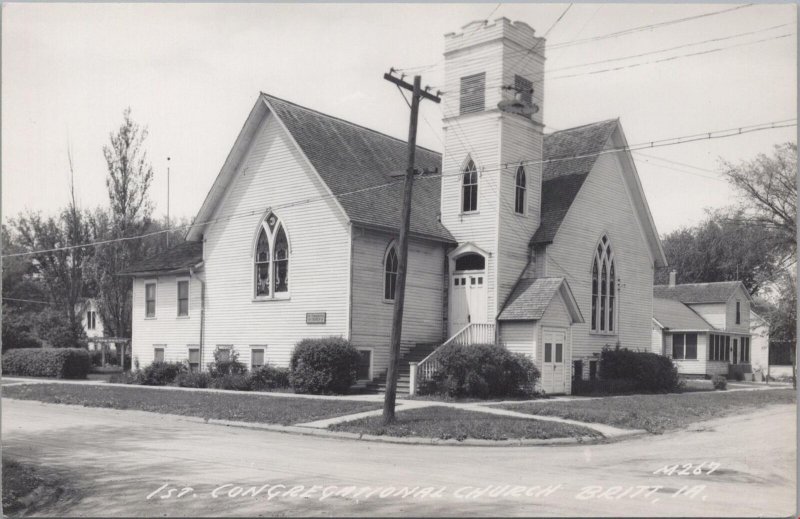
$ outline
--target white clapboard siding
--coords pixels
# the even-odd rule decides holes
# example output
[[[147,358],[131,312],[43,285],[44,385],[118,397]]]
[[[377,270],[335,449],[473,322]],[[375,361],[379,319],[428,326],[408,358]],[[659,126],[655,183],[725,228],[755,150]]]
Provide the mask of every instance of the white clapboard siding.
[[[737,287],[735,292],[728,301],[726,307],[726,325],[725,329],[728,331],[745,334],[750,332],[750,304],[746,294],[741,287]],[[736,325],[736,306],[737,300],[740,304],[740,323]]]
[[[750,313],[750,319],[751,327],[750,331],[751,335],[750,357],[753,370],[760,368],[766,372],[768,366],[769,342],[769,327],[766,321],[762,318],[754,313]]]
[[[133,283],[132,306],[132,362],[138,361],[141,368],[153,362],[155,345],[164,345],[165,361],[181,362],[188,359],[188,352],[187,348],[189,344],[199,344],[200,338],[201,303],[201,282],[197,274],[191,277],[187,275],[178,276],[173,275],[145,278],[136,278]],[[177,280],[189,280],[189,317],[178,317],[177,312]],[[156,282],[156,313],[154,318],[145,318],[145,283]]]
[[[630,349],[649,350],[651,346],[652,295],[653,291],[653,263],[623,176],[621,163],[616,153],[599,156],[561,225],[553,243],[547,249],[547,276],[566,276],[585,321],[573,326],[573,357],[582,358],[600,352],[605,345],[614,346],[617,342]],[[591,267],[597,243],[605,233],[608,237],[615,256],[616,276],[621,280],[622,286],[617,295],[617,331],[613,334],[591,334]]]
[[[501,121],[501,163],[509,165],[502,170],[500,181],[500,197],[498,214],[499,222],[497,233],[498,245],[497,274],[497,299],[501,309],[528,263],[530,256],[529,242],[539,225],[540,219],[541,177],[541,164],[536,163],[542,156],[542,131],[530,121],[512,114],[505,114]],[[517,166],[524,161],[531,161],[535,163],[526,166],[526,206],[524,215],[515,213],[516,181]]]
[[[294,346],[300,337],[349,336],[349,307],[350,245],[349,226],[333,198],[274,209],[287,231],[290,247],[289,272],[289,298],[284,300],[254,301],[254,242],[266,209],[326,195],[325,186],[291,141],[290,137],[273,115],[267,114],[214,215],[219,220],[209,225],[204,238],[204,265],[206,285],[206,319],[203,364],[211,362],[215,345],[233,345],[243,362],[250,363],[250,345],[266,345],[265,360],[276,365],[287,366]],[[306,324],[306,313],[326,312],[326,324]],[[247,214],[251,216],[229,219],[225,216]]]
[[[665,354],[664,347],[664,334],[662,329],[658,325],[652,324],[651,340],[651,352],[661,355]]]
[[[498,323],[498,331],[500,343],[504,345],[511,352],[525,355],[535,361],[535,333],[537,329],[535,321],[502,321]]]
[[[372,230],[356,229],[353,233],[353,275],[351,341],[358,346],[374,347],[373,375],[377,376],[388,367],[390,337],[394,304],[384,301],[384,256],[390,243],[394,238],[393,234]],[[444,284],[445,246],[437,242],[412,238],[409,242],[405,301],[402,334],[402,354],[418,343],[441,343],[443,338]]]
[[[688,306],[715,328],[722,330],[726,330],[726,305],[723,303],[705,303],[701,304],[689,304]]]

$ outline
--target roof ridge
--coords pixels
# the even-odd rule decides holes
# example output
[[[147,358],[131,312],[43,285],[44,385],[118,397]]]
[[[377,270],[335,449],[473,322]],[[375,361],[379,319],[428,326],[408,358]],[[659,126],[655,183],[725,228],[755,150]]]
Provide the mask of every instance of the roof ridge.
[[[609,119],[588,123],[581,125],[569,128],[558,130],[548,134],[544,134],[544,138],[562,133],[581,129],[592,126],[598,126],[604,124],[615,122],[617,122],[621,119],[618,116],[617,118]]]
[[[261,95],[296,107],[321,116],[338,121],[357,128],[371,132],[376,134],[399,142],[404,144],[408,144],[408,141],[387,134],[354,122],[313,109],[285,99],[260,91]],[[421,149],[440,156],[442,155],[442,153],[420,145],[416,145],[416,148]]]
[[[675,286],[671,286],[667,284],[662,284],[654,285],[654,287],[660,287],[673,288],[683,286],[713,285],[716,284],[735,284],[742,283],[742,280],[731,280],[729,281],[703,282],[697,283],[684,283],[676,284]]]

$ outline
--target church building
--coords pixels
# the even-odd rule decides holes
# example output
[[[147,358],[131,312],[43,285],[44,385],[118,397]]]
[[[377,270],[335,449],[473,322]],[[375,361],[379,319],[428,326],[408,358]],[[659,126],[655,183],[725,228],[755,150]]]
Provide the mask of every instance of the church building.
[[[419,363],[418,377],[435,368],[436,348],[448,341],[470,344],[496,342],[531,357],[542,372],[541,388],[548,393],[571,393],[571,379],[596,376],[600,350],[606,345],[650,350],[654,268],[667,264],[619,119],[596,122],[545,134],[543,85],[546,42],[524,23],[501,19],[475,22],[445,36],[445,82],[442,106],[443,154],[418,146],[413,194],[402,345],[401,389],[408,389],[409,362]],[[182,245],[134,266],[132,355],[143,367],[154,360],[187,361],[193,369],[205,369],[217,350],[235,350],[248,366],[288,365],[294,345],[303,338],[343,336],[363,352],[359,379],[374,387],[383,381],[387,367],[397,271],[397,240],[407,148],[406,142],[261,92]]]

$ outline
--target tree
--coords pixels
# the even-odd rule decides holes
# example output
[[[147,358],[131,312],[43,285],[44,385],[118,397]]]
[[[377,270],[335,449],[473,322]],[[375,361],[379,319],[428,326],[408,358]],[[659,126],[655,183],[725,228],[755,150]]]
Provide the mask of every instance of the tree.
[[[143,146],[148,134],[147,129],[139,126],[131,117],[131,111],[128,107],[123,113],[123,122],[118,129],[109,135],[110,144],[102,147],[107,166],[106,184],[109,200],[109,209],[96,211],[92,217],[92,226],[98,240],[116,240],[96,248],[93,276],[97,286],[101,317],[111,335],[129,337],[131,333],[131,299],[132,279],[119,275],[146,254],[145,239],[127,239],[147,233],[150,228],[152,207],[149,197],[149,191],[153,177],[153,170]]]
[[[666,235],[662,240],[669,267],[656,272],[656,284],[663,284],[667,282],[669,270],[677,270],[679,283],[693,283],[741,280],[750,293],[757,293],[773,278],[780,265],[782,246],[782,239],[772,227],[759,222],[752,222],[745,218],[741,209],[724,209],[708,212],[705,220],[693,227],[682,228]]]
[[[796,254],[797,236],[797,144],[788,142],[775,147],[772,158],[762,153],[753,160],[735,164],[722,160],[722,166],[726,177],[742,199],[740,218],[749,222],[758,224],[775,231],[787,255]]]

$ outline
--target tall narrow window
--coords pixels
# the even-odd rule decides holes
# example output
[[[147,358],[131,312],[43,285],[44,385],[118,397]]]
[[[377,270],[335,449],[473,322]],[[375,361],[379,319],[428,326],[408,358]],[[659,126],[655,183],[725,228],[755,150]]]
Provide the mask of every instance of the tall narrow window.
[[[395,248],[393,244],[388,250],[385,256],[384,263],[384,300],[391,301],[395,300],[396,285],[398,266],[398,260]]]
[[[740,303],[738,300],[736,303],[736,311],[735,320],[736,324],[741,324],[740,307]]]
[[[200,351],[198,347],[188,347],[188,362],[190,371],[195,372],[200,371]]]
[[[289,272],[290,250],[288,237],[285,227],[275,214],[270,213],[261,224],[258,231],[258,238],[256,243],[254,259],[255,275],[255,297],[262,299],[270,299],[289,292]]]
[[[526,195],[526,175],[524,167],[518,166],[516,174],[515,206],[515,213],[525,215]]]
[[[595,251],[592,266],[592,298],[591,303],[592,315],[591,319],[592,331],[598,332],[611,333],[616,329],[615,323],[616,315],[615,306],[617,302],[616,279],[616,272],[613,252],[608,238],[603,236]]]
[[[270,292],[269,290],[270,282],[269,278],[270,264],[270,254],[268,238],[266,229],[262,229],[259,236],[256,254],[256,296],[268,296]]]
[[[478,192],[478,174],[477,169],[473,161],[470,160],[463,172],[462,185],[462,212],[471,212],[477,210]]]
[[[145,316],[149,318],[155,317],[156,309],[156,283],[145,283],[145,289],[146,309]]]
[[[462,77],[460,81],[460,114],[470,113],[483,111],[485,106],[485,72],[468,76]]]
[[[184,280],[185,281],[178,281],[177,285],[178,311],[178,316],[189,316],[189,282]]]

